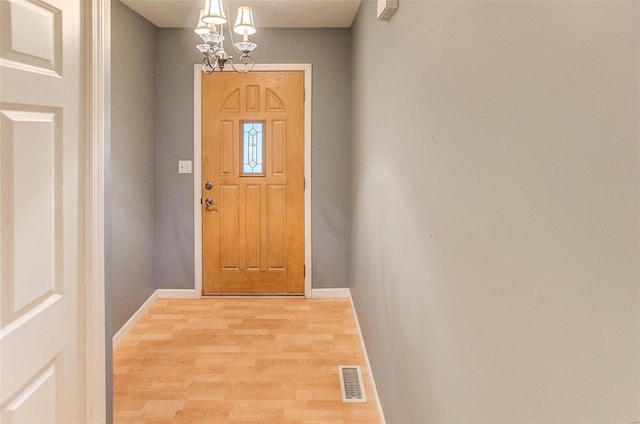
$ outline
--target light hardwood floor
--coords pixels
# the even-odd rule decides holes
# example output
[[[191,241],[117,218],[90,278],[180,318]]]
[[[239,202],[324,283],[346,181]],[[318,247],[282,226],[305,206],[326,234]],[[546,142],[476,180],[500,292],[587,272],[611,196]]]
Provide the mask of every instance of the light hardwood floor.
[[[347,299],[257,298],[207,298],[198,300],[184,299],[158,299],[114,351],[114,422],[119,423],[309,423],[379,423],[375,398],[364,363],[351,305]],[[367,398],[367,403],[342,403],[337,365],[361,365]]]

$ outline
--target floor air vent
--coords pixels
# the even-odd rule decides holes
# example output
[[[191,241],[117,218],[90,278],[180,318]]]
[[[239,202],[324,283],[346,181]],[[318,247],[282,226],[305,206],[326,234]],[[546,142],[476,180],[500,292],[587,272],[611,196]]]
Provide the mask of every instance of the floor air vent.
[[[341,365],[339,368],[339,374],[341,386],[342,398],[343,402],[366,402],[366,396],[362,379],[360,367],[358,366],[345,366]]]

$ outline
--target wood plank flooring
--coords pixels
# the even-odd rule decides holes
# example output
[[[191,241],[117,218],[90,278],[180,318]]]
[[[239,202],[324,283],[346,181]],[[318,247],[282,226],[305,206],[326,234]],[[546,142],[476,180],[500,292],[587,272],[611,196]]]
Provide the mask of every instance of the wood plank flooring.
[[[181,423],[257,423],[309,424],[330,423],[379,423],[374,395],[364,363],[351,305],[348,299],[252,298],[207,298],[203,299],[158,299],[114,351],[114,423]],[[361,365],[367,398],[367,403],[342,403],[337,365]]]

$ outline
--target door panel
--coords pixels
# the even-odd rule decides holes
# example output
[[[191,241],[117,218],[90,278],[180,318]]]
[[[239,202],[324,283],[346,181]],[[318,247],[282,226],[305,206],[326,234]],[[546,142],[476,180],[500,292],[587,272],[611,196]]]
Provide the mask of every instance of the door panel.
[[[19,392],[19,396],[4,409],[4,416],[8,423],[52,423],[56,422],[56,392],[59,388],[56,380],[59,370],[57,365],[59,361],[55,361],[44,368],[46,369],[34,376],[33,382],[23,390]]]
[[[218,73],[203,76],[203,155],[202,172],[203,196],[211,198],[218,205],[208,206],[203,203],[203,293],[304,293],[304,89],[302,72],[252,72],[248,74]],[[209,181],[214,185],[210,191],[203,188]]]
[[[28,0],[3,0],[0,4],[0,180],[0,360],[0,422],[12,423],[83,422],[84,413],[84,346],[82,339],[84,317],[82,308],[80,271],[83,266],[83,240],[81,160],[83,153],[81,47],[83,2]]]
[[[3,129],[2,140],[3,197],[6,205],[3,226],[5,233],[3,240],[4,250],[13,257],[3,268],[6,278],[3,288],[4,307],[2,311],[2,322],[6,323],[20,316],[31,305],[59,292],[61,288],[57,271],[62,268],[56,242],[61,237],[57,236],[61,223],[60,204],[61,190],[58,172],[63,167],[57,154],[61,141],[56,128],[61,127],[60,114],[55,112],[20,111],[4,109],[0,117]],[[35,194],[43,207],[31,208],[29,215],[15,212],[26,210],[33,201],[34,191],[30,186],[32,181],[41,181]],[[31,281],[29,285],[15,284],[23,281]],[[23,165],[30,163],[29,168]]]
[[[233,175],[233,170],[238,161],[236,159],[237,155],[237,150],[233,138],[234,134],[233,130],[234,126],[234,121],[220,121],[219,144],[220,175],[231,176]]]
[[[271,159],[268,163],[270,162],[272,167],[272,174],[275,176],[286,176],[286,147],[287,143],[286,136],[286,121],[274,121],[272,125],[273,131],[273,135],[272,140],[273,146],[270,152],[272,153],[267,157]]]
[[[261,210],[260,195],[261,187],[256,184],[248,184],[245,188],[246,197],[245,208],[245,218],[246,222],[245,229],[245,247],[246,269],[249,271],[259,271],[261,267],[260,257],[261,247]]]
[[[267,246],[268,270],[285,270],[286,246],[286,189],[284,185],[268,185],[267,188]]]
[[[260,112],[260,85],[247,85],[247,112]]]
[[[238,212],[240,208],[239,193],[239,189],[238,185],[224,185],[220,187],[220,203],[226,206],[219,209],[220,219],[220,230],[219,230],[221,250],[220,264],[222,269],[236,271],[240,269],[239,262],[239,223],[239,216]]]

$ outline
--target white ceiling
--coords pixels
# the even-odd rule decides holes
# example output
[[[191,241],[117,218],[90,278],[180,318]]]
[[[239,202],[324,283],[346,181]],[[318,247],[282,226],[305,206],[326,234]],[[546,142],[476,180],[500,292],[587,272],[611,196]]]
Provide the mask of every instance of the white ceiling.
[[[228,4],[230,15],[235,18],[237,7],[246,5],[253,7],[255,25],[259,28],[303,28],[350,27],[357,11],[361,0],[230,0],[225,2],[225,8]],[[158,27],[195,27],[198,15],[199,9],[203,7],[204,0],[120,0],[125,4]]]

